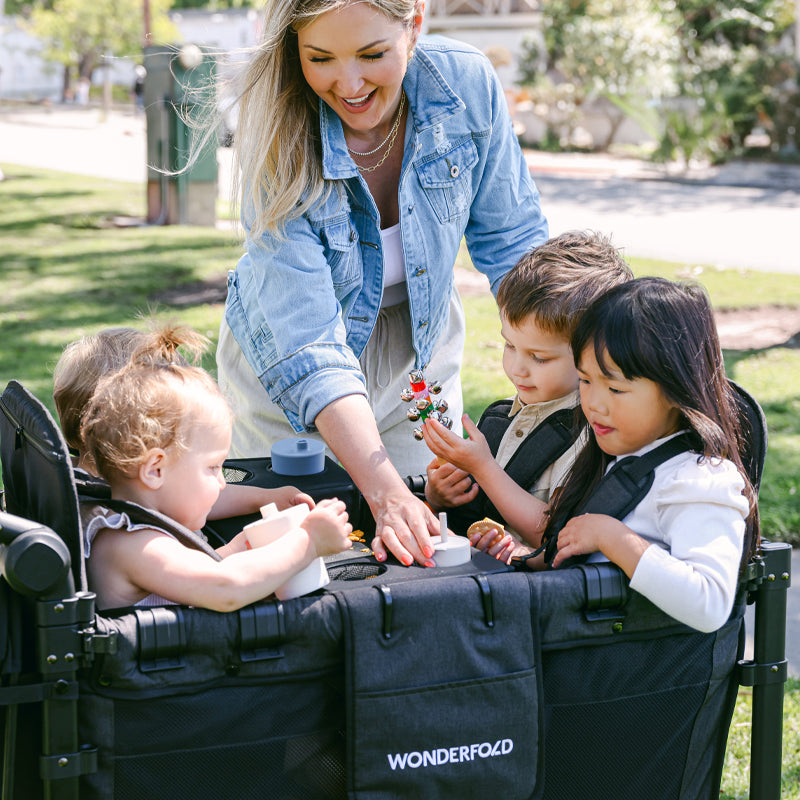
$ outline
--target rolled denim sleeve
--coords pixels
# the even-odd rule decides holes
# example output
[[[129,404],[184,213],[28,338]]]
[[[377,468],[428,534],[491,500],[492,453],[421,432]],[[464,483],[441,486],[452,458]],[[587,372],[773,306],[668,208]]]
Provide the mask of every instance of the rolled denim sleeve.
[[[246,357],[272,401],[281,407],[296,431],[313,430],[315,416],[330,402],[350,394],[366,395],[365,382],[358,360],[347,343],[347,334],[341,305],[334,286],[334,271],[326,258],[321,238],[306,218],[302,217],[288,223],[281,239],[265,233],[259,240],[248,240],[247,251],[237,266],[234,285],[230,286],[226,314],[230,326]]]

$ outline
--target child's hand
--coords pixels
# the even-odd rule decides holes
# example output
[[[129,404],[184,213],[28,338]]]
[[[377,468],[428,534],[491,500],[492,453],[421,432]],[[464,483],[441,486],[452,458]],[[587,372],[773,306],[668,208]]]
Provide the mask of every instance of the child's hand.
[[[571,518],[559,533],[557,543],[558,551],[551,566],[556,567],[571,557],[602,551],[609,540],[620,536],[630,530],[618,520],[610,516],[601,514],[583,514],[576,517]]]
[[[559,533],[557,545],[558,551],[551,566],[556,567],[572,556],[600,552],[610,561],[618,565],[628,577],[632,577],[641,556],[652,545],[620,521],[610,516],[599,514],[585,514],[571,518]]]
[[[264,490],[269,493],[269,498],[263,505],[270,502],[274,503],[279,511],[285,510],[286,508],[306,502],[310,510],[315,508],[315,501],[307,494],[297,489],[296,487],[290,485],[276,488]]]
[[[447,462],[441,463],[438,457],[433,459],[427,467],[427,482],[425,488],[425,497],[429,504],[435,509],[455,507],[465,504],[476,497],[479,489],[478,484],[474,482],[469,474]]]
[[[467,473],[475,475],[479,472],[481,466],[489,460],[493,459],[487,440],[466,413],[462,417],[462,424],[470,439],[464,439],[453,433],[437,421],[430,418],[426,419],[422,427],[423,438],[430,449],[438,456]]]
[[[311,510],[315,504],[311,497],[292,486],[287,486],[276,488],[266,488],[233,483],[226,486],[225,491],[221,492],[209,515],[210,520],[222,519],[241,515],[258,513],[263,506],[274,503],[280,512],[293,505],[306,502]]]
[[[491,525],[487,519],[471,525],[468,531],[468,537],[471,545],[475,548],[492,556],[505,563],[509,564],[516,542],[500,525]]]
[[[332,555],[349,549],[352,543],[349,536],[353,529],[349,522],[345,504],[337,499],[324,499],[306,516],[301,525],[308,533],[317,556],[323,556]]]

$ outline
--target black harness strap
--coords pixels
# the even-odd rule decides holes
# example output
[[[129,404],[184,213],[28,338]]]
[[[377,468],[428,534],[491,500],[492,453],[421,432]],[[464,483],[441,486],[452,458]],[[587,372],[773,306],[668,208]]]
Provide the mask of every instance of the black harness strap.
[[[550,565],[557,552],[558,535],[570,517],[590,513],[599,513],[623,520],[639,503],[651,488],[656,467],[679,454],[693,449],[689,433],[685,433],[674,437],[641,456],[628,456],[618,460],[597,484],[589,498],[574,514],[559,520],[534,553],[513,559],[515,565],[523,566],[530,559],[544,552],[546,564]],[[568,560],[565,565],[580,563],[587,557],[583,556]]]
[[[222,557],[211,547],[202,535],[185,527],[168,517],[158,512],[143,507],[133,502],[115,499],[105,496],[98,497],[87,494],[82,494],[78,496],[80,502],[104,507],[116,512],[127,514],[131,521],[138,524],[152,525],[170,533],[183,545],[200,551],[218,561],[222,561]]]
[[[544,419],[531,431],[515,451],[504,468],[505,472],[519,485],[526,489],[532,488],[547,468],[569,449],[578,437],[579,431],[575,426],[575,408],[566,408],[555,412]],[[508,415],[513,401],[506,399],[491,404],[485,411],[478,423],[478,427],[487,439],[493,456],[496,456],[501,441],[511,422]],[[481,489],[476,499],[481,509],[480,515],[500,520],[502,516]]]

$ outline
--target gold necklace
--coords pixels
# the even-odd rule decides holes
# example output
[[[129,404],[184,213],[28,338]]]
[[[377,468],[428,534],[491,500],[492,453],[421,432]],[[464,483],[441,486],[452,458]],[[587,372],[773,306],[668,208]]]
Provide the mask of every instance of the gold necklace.
[[[399,128],[405,104],[405,94],[401,92],[401,99],[396,118],[388,135],[378,147],[365,153],[355,151],[348,147],[347,148],[351,154],[361,156],[367,156],[379,151],[388,141],[388,147],[386,151],[379,161],[374,165],[370,167],[363,167],[357,164],[356,165],[359,171],[364,172],[371,172],[375,170],[383,164],[392,150]]]

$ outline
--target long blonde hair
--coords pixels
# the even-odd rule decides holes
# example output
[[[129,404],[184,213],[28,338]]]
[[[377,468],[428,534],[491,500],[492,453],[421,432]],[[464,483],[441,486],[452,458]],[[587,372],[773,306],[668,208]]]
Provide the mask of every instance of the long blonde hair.
[[[246,70],[234,143],[236,195],[241,195],[244,216],[250,229],[250,238],[257,238],[264,232],[280,235],[284,222],[302,215],[330,190],[323,181],[318,98],[305,81],[301,68],[296,34],[323,14],[346,6],[353,0],[267,0],[263,14],[264,33],[257,50]],[[420,0],[359,0],[367,3],[391,19],[410,24]]]

